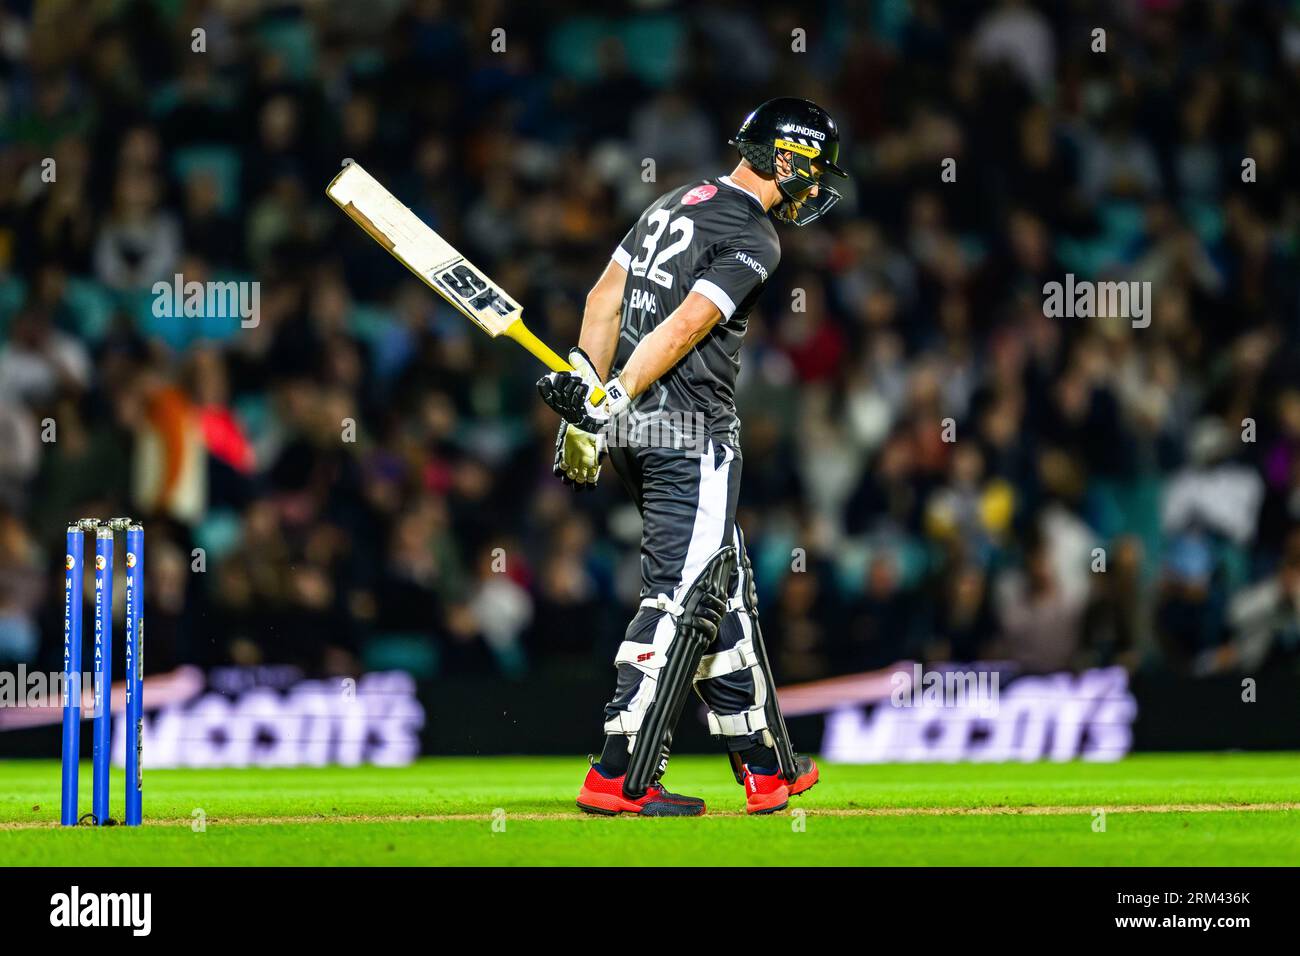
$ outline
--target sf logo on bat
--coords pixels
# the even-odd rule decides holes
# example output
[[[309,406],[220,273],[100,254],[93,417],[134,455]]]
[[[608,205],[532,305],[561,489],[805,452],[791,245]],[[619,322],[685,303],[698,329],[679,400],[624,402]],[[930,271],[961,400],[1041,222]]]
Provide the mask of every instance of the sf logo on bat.
[[[516,310],[517,306],[505,297],[470,266],[462,261],[434,273],[432,277],[435,283],[475,313],[491,307],[498,315],[508,315]]]

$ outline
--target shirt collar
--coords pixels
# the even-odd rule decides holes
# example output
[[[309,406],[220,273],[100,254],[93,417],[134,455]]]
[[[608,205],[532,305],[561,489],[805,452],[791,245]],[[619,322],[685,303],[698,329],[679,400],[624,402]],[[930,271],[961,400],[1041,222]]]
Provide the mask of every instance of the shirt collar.
[[[754,200],[757,205],[762,209],[763,204],[759,197],[746,187],[736,183],[727,175],[723,175],[718,178],[719,182],[734,189],[738,190],[744,193]]]

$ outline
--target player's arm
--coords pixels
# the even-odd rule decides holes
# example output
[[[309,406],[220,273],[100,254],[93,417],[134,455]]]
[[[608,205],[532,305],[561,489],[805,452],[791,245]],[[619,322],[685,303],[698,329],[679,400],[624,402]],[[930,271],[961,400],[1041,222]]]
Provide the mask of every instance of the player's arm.
[[[543,399],[577,427],[590,431],[598,430],[608,417],[617,414],[658,379],[672,368],[698,344],[724,316],[718,305],[704,295],[692,290],[678,308],[639,342],[618,376],[611,379],[602,386],[606,396],[604,407],[590,406],[591,381],[585,381],[580,367],[577,374],[567,377],[557,373],[538,382]],[[587,342],[588,322],[584,318],[583,341]],[[578,369],[577,350],[569,358]],[[613,340],[617,340],[617,323]]]
[[[637,344],[619,376],[629,398],[635,398],[673,367],[699,343],[724,316],[715,303],[700,293],[691,291],[681,305]]]
[[[587,356],[602,382],[609,375],[616,351],[620,328],[623,293],[628,272],[616,259],[610,259],[602,274],[587,295],[578,346]]]
[[[639,342],[615,381],[633,398],[641,394],[689,353],[720,321],[731,318],[740,303],[748,299],[759,290],[779,261],[779,247],[750,236],[740,236],[719,249],[704,273],[698,277],[680,306]]]
[[[568,359],[576,377],[589,389],[599,389],[614,360],[620,331],[623,291],[627,276],[626,258],[616,254],[608,263],[600,277],[587,295],[578,347],[570,351]],[[600,473],[603,448],[600,435],[594,431],[582,429],[567,420],[562,421],[557,435],[553,470],[557,477],[578,490],[594,489]]]

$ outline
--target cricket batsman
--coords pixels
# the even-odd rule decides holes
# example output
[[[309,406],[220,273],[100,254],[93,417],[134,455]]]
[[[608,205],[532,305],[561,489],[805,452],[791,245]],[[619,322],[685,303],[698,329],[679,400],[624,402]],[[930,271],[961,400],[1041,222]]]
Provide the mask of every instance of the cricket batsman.
[[[814,760],[795,754],[785,728],[760,630],[752,568],[735,517],[742,462],[734,391],[748,315],[779,261],[781,245],[771,219],[801,227],[820,217],[841,197],[821,179],[828,172],[841,177],[838,128],[826,111],[806,99],[776,98],[757,107],[733,138],[741,159],[730,174],[682,185],[653,202],[623,239],[587,298],[579,343],[568,355],[574,371],[549,373],[537,383],[542,399],[563,418],[556,441],[555,473],[577,489],[595,487],[605,453],[643,516],[641,602],[616,656],[617,687],[605,710],[603,751],[591,766],[576,803],[591,813],[693,816],[705,814],[704,800],[667,792],[660,782],[669,758],[673,731],[692,688],[705,702],[711,734],[723,739],[750,813],[772,813],[818,781]]]

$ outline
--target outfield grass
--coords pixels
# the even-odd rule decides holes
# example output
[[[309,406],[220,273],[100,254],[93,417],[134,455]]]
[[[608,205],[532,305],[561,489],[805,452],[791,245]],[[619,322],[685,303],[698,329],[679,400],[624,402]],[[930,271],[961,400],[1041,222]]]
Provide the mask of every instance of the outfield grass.
[[[0,864],[45,865],[693,865],[1300,865],[1300,761],[1295,754],[1262,755],[1146,755],[1117,763],[824,766],[822,784],[792,803],[800,813],[752,819],[739,814],[744,797],[719,758],[676,757],[665,783],[708,800],[711,815],[695,819],[599,818],[578,813],[572,801],[586,765],[576,758],[486,758],[428,759],[406,768],[194,770],[147,771],[144,828],[58,828],[59,766],[55,761],[0,762]],[[121,814],[121,770],[114,777],[114,813]],[[83,811],[88,809],[90,769],[82,768]],[[1107,809],[1104,833],[1094,830],[1096,809]],[[1220,809],[1225,805],[1262,805],[1273,809]]]

